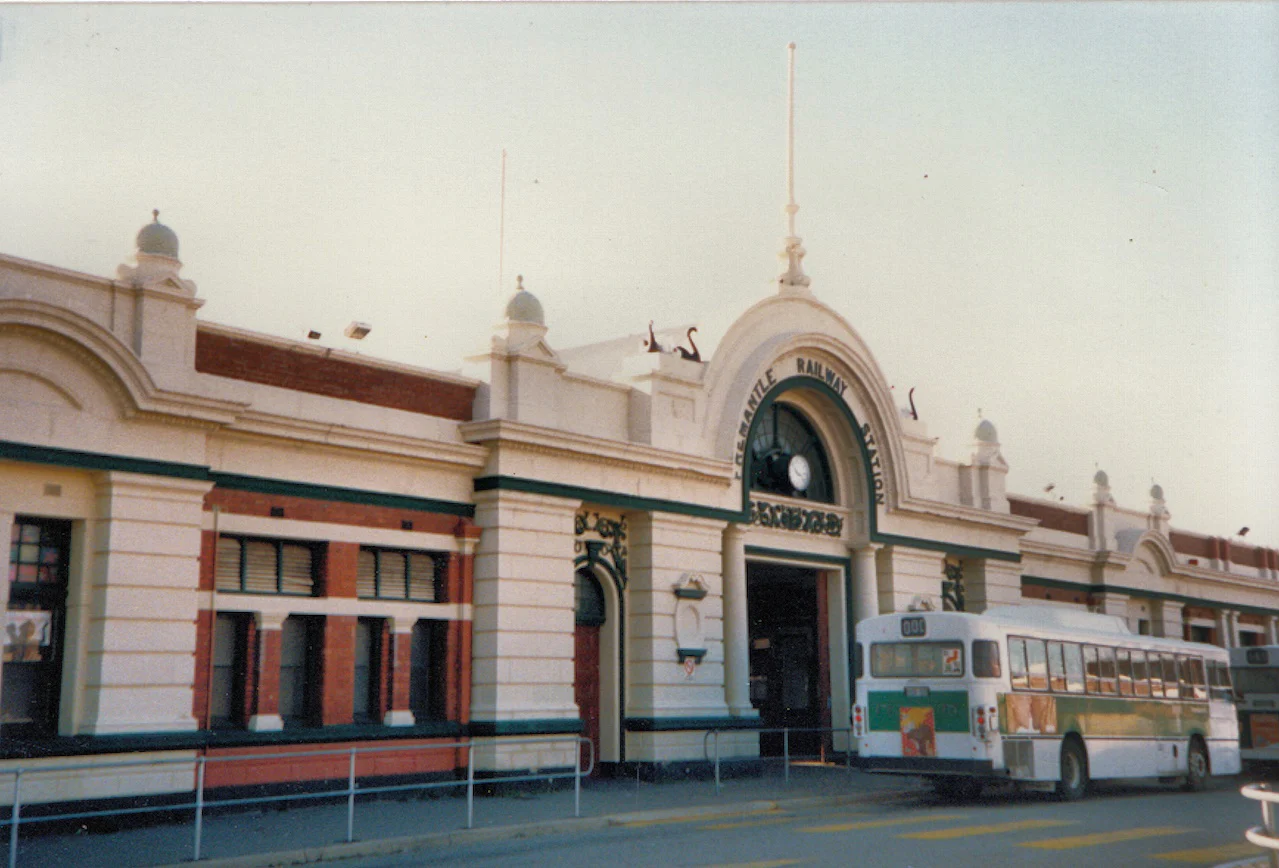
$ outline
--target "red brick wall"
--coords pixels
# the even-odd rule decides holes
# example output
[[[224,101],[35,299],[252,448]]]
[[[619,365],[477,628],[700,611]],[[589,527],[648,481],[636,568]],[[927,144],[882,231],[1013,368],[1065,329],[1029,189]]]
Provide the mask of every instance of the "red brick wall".
[[[207,512],[215,506],[230,514],[270,517],[273,506],[283,508],[283,517],[291,520],[324,522],[354,526],[401,530],[405,521],[410,522],[414,531],[478,538],[479,529],[470,518],[421,511],[333,501],[215,488],[204,497],[204,508]]]
[[[353,718],[355,633],[357,616],[328,615],[324,618],[320,684],[320,724],[324,726],[351,723]]]
[[[472,387],[411,373],[384,369],[347,360],[330,358],[318,353],[270,345],[246,338],[229,336],[197,329],[195,369],[200,372],[299,391],[462,421],[470,421],[475,391]]]
[[[1169,536],[1170,542],[1175,551],[1188,556],[1210,558],[1214,556],[1215,547],[1213,538],[1172,531]]]
[[[214,611],[202,609],[197,612],[196,623],[196,648],[194,654],[193,715],[199,728],[207,728],[209,708],[210,673],[210,649]]]
[[[1009,500],[1011,514],[1040,520],[1040,527],[1082,535],[1088,535],[1088,515],[1032,501],[1023,500],[1010,495]]]
[[[472,623],[468,621],[450,621],[446,629],[445,715],[447,719],[465,723],[469,722],[471,687]]]
[[[408,710],[410,701],[411,675],[411,633],[391,633],[388,628],[386,633],[388,653],[383,657],[387,662],[387,702],[384,706],[386,710]]]
[[[383,751],[356,756],[356,777],[453,771],[457,766],[457,752],[447,749],[429,749],[433,744],[448,743],[454,739],[413,739],[390,743],[383,741],[340,742],[311,745],[208,749],[206,753],[210,760],[206,768],[205,787],[238,786],[318,780],[346,779],[349,771],[349,754],[326,752],[372,747],[384,748],[392,745],[405,750]],[[290,754],[280,759],[256,759],[262,754]],[[244,761],[228,761],[234,757],[242,757]]]
[[[357,581],[358,559],[360,547],[358,543],[338,542],[329,542],[322,556],[319,573],[319,595],[327,597],[353,598],[357,596]]]
[[[1077,590],[1050,588],[1032,584],[1022,584],[1022,595],[1023,599],[1047,600],[1077,604],[1087,606],[1090,602],[1090,596],[1086,591]]]
[[[256,672],[256,681],[253,692],[254,698],[252,713],[261,715],[279,714],[279,695],[282,636],[281,629],[272,630],[262,630],[257,633],[257,643],[258,653],[254,661],[255,665],[250,671]]]

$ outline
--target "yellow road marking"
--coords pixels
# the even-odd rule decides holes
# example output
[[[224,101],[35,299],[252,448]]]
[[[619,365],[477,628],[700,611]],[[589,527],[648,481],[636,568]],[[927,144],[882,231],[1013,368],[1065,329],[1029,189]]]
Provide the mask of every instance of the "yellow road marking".
[[[694,814],[684,816],[645,820],[626,821],[616,824],[622,827],[629,828],[634,828],[668,824],[691,823],[703,823],[715,818],[704,814]],[[773,814],[778,814],[777,810],[773,808],[743,812],[733,816],[755,816]]]
[[[699,827],[704,830],[725,830],[763,826],[781,824],[795,821],[796,817],[792,815],[777,817],[770,817],[753,820],[734,822],[717,823]]]
[[[1185,827],[1163,826],[1161,827],[1141,827],[1113,832],[1049,839],[1023,843],[1018,846],[1041,849],[1056,850],[1071,849],[1167,835],[1181,834],[1199,830]]]
[[[1260,848],[1244,841],[1215,847],[1191,849],[1155,854],[1154,858],[1170,861],[1190,864],[1213,865],[1226,861],[1243,859],[1250,856],[1259,855],[1263,852]]]
[[[790,865],[805,864],[812,860],[781,859],[783,860],[762,861],[743,863],[738,863],[710,866],[706,868],[779,868]]]
[[[904,838],[926,840],[947,840],[956,838],[983,835],[1074,824],[1074,821],[1040,819],[1009,822],[985,825],[960,827],[903,834],[897,837]]]
[[[958,819],[968,816],[964,814],[934,814],[926,816],[915,816],[904,818],[853,822],[802,828],[798,831],[809,833],[822,833],[839,832],[882,827],[896,825],[931,822]]]

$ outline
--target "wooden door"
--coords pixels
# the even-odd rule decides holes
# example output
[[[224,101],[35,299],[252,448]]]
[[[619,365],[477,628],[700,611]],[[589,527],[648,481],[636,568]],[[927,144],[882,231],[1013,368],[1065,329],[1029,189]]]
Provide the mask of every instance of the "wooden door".
[[[575,698],[583,725],[583,735],[590,740],[594,748],[595,763],[598,770],[600,754],[600,626],[579,624],[575,628]],[[588,748],[582,744],[581,751],[582,768],[586,768],[590,758]]]

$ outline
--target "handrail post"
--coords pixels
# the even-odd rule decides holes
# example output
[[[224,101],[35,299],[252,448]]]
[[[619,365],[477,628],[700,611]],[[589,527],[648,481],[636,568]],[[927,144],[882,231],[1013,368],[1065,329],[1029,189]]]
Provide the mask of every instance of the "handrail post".
[[[474,758],[474,740],[468,742],[467,771],[467,819],[466,828],[469,829],[473,828],[474,784],[475,783],[474,772],[475,765]]]
[[[846,733],[846,748],[845,752],[846,766],[846,771],[851,773],[851,757],[853,742],[853,737],[851,727],[845,729]]]
[[[581,766],[581,743],[584,740],[590,745],[593,753],[593,744],[589,739],[582,739],[580,736],[574,743],[574,799],[575,807],[574,814],[575,818],[580,818],[580,796],[582,771]]]
[[[1267,800],[1261,800],[1263,827],[1266,836],[1271,838],[1275,837],[1273,804]],[[1267,860],[1270,868],[1279,868],[1279,851],[1267,848]]]
[[[353,842],[356,775],[356,748],[351,748],[349,756],[348,789],[347,822],[346,842],[349,843]]]
[[[789,773],[790,761],[789,732],[789,727],[783,727],[784,749],[784,781],[788,787],[790,777]]]
[[[719,730],[713,730],[714,752],[714,769],[715,777],[716,795],[720,795],[721,789],[720,749],[719,740]]]
[[[196,800],[194,830],[193,862],[201,860],[202,841],[202,826],[205,779],[207,756],[199,756],[197,765]]]
[[[11,818],[11,823],[9,847],[9,868],[16,868],[17,862],[18,843],[21,809],[21,784],[22,768],[14,770],[14,797]]]

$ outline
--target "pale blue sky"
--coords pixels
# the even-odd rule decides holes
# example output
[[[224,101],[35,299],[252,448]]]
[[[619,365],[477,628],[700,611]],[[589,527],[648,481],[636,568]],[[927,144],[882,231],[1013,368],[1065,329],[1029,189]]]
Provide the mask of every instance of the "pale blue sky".
[[[1251,541],[1279,544],[1279,164],[1279,4],[1242,4],[528,5],[0,5],[0,252],[111,276],[154,206],[181,237],[184,275],[198,282],[205,319],[296,338],[316,327],[330,344],[446,370],[483,345],[519,272],[545,305],[552,346],[567,347],[662,325],[698,324],[709,346],[738,313],[772,290],[784,226],[785,42],[798,42],[796,190],[813,291],[847,317],[867,341],[903,400],[910,386],[944,457],[966,458],[978,407],[999,426],[1013,489],[1036,495],[1051,481],[1070,503],[1086,502],[1095,461],[1109,472],[1120,505],[1145,508],[1152,476],[1165,487],[1175,526],[1226,536],[1249,524]],[[507,147],[506,288],[497,287],[498,161]],[[352,318],[375,326],[362,346],[339,336]]]

